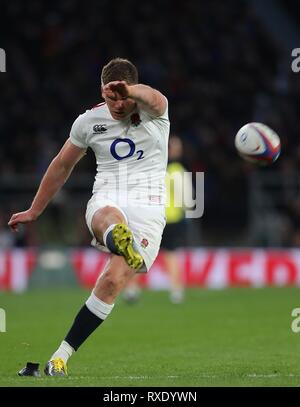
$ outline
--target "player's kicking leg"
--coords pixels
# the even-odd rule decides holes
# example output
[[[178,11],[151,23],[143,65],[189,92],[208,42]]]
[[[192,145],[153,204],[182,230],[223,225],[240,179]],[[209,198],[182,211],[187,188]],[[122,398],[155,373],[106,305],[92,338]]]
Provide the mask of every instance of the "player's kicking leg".
[[[122,213],[116,207],[105,206],[97,211],[94,215],[92,221],[92,228],[93,232],[96,237],[98,242],[105,245],[112,253],[123,256],[129,266],[137,270],[143,266],[143,258],[134,247],[133,235],[130,229],[126,223],[126,221]]]
[[[72,326],[65,339],[46,365],[45,370],[45,374],[51,376],[67,376],[67,362],[69,358],[82,344],[99,325],[108,317],[114,306],[115,299],[135,273],[143,264],[143,259],[139,253],[133,248],[133,237],[132,233],[126,224],[123,215],[115,208],[108,208],[106,207],[96,212],[93,218],[92,227],[94,234],[99,242],[104,243],[110,250],[113,254],[110,259],[98,280],[90,296],[75,318]]]

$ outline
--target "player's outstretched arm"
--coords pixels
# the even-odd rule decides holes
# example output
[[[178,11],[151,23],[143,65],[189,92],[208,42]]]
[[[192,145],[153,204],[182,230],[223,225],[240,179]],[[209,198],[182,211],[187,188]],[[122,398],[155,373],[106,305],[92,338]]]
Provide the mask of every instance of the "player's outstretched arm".
[[[52,198],[60,189],[67,180],[76,164],[82,157],[85,153],[86,150],[76,146],[68,139],[56,157],[52,161],[47,170],[40,184],[39,188],[29,209],[23,212],[13,214],[8,224],[12,231],[18,231],[18,223],[28,223],[36,220],[46,207]]]
[[[124,81],[114,81],[109,83],[103,87],[103,92],[109,97],[116,100],[119,96],[123,98],[130,98],[136,101],[147,112],[151,115],[157,117],[162,115],[166,111],[167,105],[167,99],[161,92],[146,85],[140,84],[133,85],[129,85]]]

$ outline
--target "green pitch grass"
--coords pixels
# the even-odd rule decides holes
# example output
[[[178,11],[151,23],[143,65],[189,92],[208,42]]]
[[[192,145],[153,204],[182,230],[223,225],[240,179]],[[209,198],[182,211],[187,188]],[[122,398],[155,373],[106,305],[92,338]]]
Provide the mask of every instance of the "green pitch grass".
[[[119,301],[110,317],[87,341],[69,363],[69,378],[50,378],[43,376],[37,379],[17,376],[17,372],[29,361],[40,362],[42,371],[46,360],[56,348],[69,328],[74,316],[87,297],[88,291],[81,290],[31,291],[23,295],[0,294],[0,307],[7,311],[7,333],[0,333],[0,386],[99,386],[103,387],[124,386],[300,386],[300,335],[291,331],[291,310],[300,306],[300,290],[295,288],[241,289],[215,291],[192,289],[187,292],[186,302],[181,305],[170,305],[167,292],[144,292],[140,302],[134,305],[125,304]]]

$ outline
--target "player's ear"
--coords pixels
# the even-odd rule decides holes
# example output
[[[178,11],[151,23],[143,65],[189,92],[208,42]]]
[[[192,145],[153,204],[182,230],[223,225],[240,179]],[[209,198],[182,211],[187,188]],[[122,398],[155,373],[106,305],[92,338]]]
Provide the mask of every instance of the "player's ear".
[[[105,96],[103,90],[103,86],[102,84],[100,88],[101,92],[102,98],[105,99]]]

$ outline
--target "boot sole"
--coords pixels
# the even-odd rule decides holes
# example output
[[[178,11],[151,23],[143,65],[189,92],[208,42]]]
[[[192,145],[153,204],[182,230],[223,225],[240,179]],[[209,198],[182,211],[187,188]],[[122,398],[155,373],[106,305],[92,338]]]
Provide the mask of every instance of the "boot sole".
[[[112,232],[112,236],[114,243],[119,255],[122,255],[125,259],[128,265],[134,269],[138,270],[142,267],[143,263],[143,259],[141,255],[133,248],[133,236],[130,230],[127,225],[120,223],[115,226]]]

